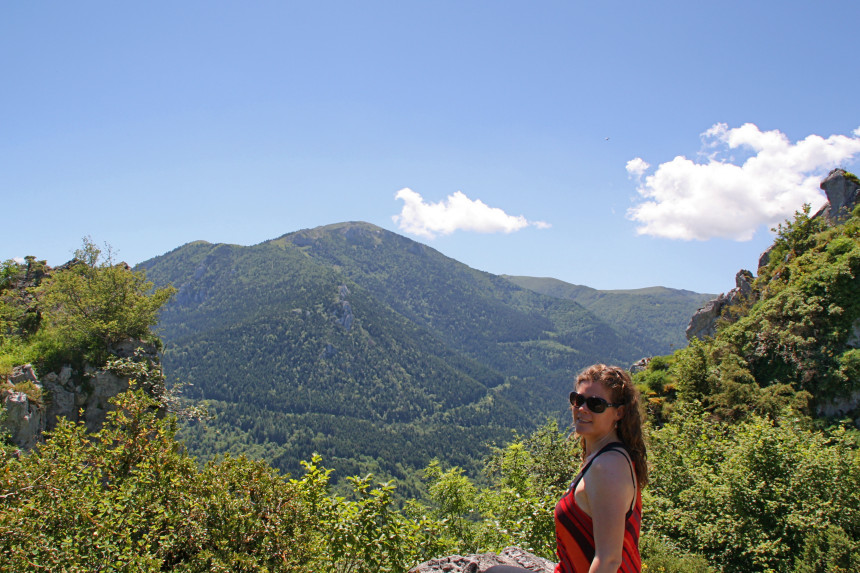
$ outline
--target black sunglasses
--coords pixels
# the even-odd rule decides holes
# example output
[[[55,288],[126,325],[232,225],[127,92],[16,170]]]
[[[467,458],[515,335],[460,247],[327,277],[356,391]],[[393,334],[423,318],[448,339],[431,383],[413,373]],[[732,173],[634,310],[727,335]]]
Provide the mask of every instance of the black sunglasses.
[[[580,408],[585,404],[592,413],[601,413],[605,411],[607,407],[618,407],[624,405],[623,403],[610,403],[604,399],[596,396],[586,397],[574,391],[571,391],[569,397],[570,405]]]

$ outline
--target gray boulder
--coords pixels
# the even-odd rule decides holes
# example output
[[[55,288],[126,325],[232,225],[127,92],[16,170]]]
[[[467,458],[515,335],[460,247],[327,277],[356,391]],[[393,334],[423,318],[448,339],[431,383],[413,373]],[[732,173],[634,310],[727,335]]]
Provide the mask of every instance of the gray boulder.
[[[492,553],[474,554],[465,556],[455,555],[433,559],[418,565],[407,573],[482,573],[494,565],[507,565],[519,567],[538,573],[553,573],[556,563],[534,555],[516,547],[507,547],[499,554]]]

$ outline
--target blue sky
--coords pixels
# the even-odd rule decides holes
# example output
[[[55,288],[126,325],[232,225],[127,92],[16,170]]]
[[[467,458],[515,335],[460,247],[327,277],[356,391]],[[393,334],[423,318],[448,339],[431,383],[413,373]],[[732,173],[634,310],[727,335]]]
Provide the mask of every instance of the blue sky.
[[[367,221],[425,243],[477,269],[498,273],[551,277],[606,290],[659,285],[711,293],[729,290],[739,268],[752,269],[772,238],[768,228],[821,195],[816,184],[834,165],[860,171],[860,76],[857,72],[858,1],[584,2],[368,2],[5,2],[0,9],[0,186],[5,222],[0,259],[34,255],[54,266],[67,261],[85,236],[112,246],[119,259],[136,264],[194,240],[252,245],[296,230],[345,221]]]

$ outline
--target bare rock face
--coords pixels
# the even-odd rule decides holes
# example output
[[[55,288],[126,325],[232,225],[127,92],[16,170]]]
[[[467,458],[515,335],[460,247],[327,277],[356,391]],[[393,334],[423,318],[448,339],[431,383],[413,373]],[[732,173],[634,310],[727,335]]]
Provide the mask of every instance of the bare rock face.
[[[828,199],[828,203],[819,213],[823,216],[832,224],[838,224],[844,222],[850,215],[852,211],[857,204],[860,187],[856,178],[852,178],[842,169],[833,169],[820,185],[820,189],[824,190]]]
[[[631,374],[639,372],[646,370],[651,360],[651,357],[643,357],[631,366],[629,370]]]
[[[499,554],[492,553],[474,554],[465,556],[455,555],[430,560],[411,569],[408,573],[482,573],[491,567],[497,565],[508,565],[523,568],[536,573],[553,573],[556,563],[536,556],[516,547],[507,547]]]
[[[0,402],[6,409],[6,424],[12,436],[12,443],[24,450],[29,450],[41,440],[43,432],[53,430],[57,425],[59,419],[64,417],[73,422],[83,421],[88,432],[95,432],[102,428],[107,413],[113,407],[108,400],[129,388],[129,377],[116,374],[107,370],[86,367],[83,373],[76,372],[71,366],[63,366],[59,372],[50,372],[38,379],[30,364],[16,367],[4,383],[0,379]],[[110,349],[111,353],[118,358],[125,358],[137,355],[153,361],[157,360],[157,351],[154,345],[135,340],[127,340]],[[41,390],[45,399],[35,404],[24,392],[15,392],[12,385],[30,381]]]
[[[45,428],[45,422],[44,409],[41,404],[31,402],[27,393],[5,390],[0,395],[6,411],[6,417],[5,424],[11,436],[12,443],[24,450],[28,450],[34,447],[39,440]]]
[[[749,270],[740,270],[736,276],[736,287],[727,293],[722,294],[708,302],[692,316],[685,332],[687,339],[713,337],[716,333],[717,321],[726,307],[738,304],[749,298],[752,294],[752,283],[755,278]]]
[[[855,412],[860,404],[860,391],[855,391],[849,395],[836,398],[828,401],[822,402],[817,405],[817,415],[829,418],[843,417],[852,412]],[[856,427],[860,427],[860,417],[854,421]]]
[[[29,382],[38,388],[38,382],[33,367],[29,364],[15,367],[5,381],[0,381],[0,403],[6,411],[5,425],[12,439],[12,443],[18,447],[27,450],[32,448],[39,440],[46,424],[45,409],[41,400],[33,400],[26,392],[17,390],[14,385]]]
[[[860,348],[860,319],[856,319],[852,325],[851,333],[847,341],[846,340],[846,345],[851,348]]]

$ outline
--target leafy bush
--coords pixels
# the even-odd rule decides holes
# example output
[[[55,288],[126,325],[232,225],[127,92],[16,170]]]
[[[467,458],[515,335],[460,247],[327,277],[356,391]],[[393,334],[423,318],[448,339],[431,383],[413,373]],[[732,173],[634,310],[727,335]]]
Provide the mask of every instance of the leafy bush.
[[[169,286],[153,291],[153,284],[147,281],[143,272],[133,271],[124,264],[114,264],[109,247],[105,255],[89,239],[85,239],[82,248],[76,251],[74,260],[68,268],[54,272],[40,287],[38,293],[42,313],[43,331],[49,338],[61,341],[59,346],[52,349],[55,354],[62,350],[64,355],[57,358],[64,359],[83,353],[85,358],[94,363],[101,363],[106,357],[110,345],[128,338],[152,338],[150,328],[157,323],[159,310],[176,290]]]
[[[648,534],[668,539],[684,551],[705,556],[714,566],[727,571],[787,571],[811,542],[808,533],[830,527],[837,528],[853,540],[860,536],[860,492],[855,488],[860,479],[860,459],[857,441],[841,429],[827,435],[804,428],[802,418],[780,418],[774,421],[754,415],[739,423],[717,422],[692,405],[679,409],[671,423],[651,433],[651,456],[654,466],[645,502],[647,509],[643,522]]]
[[[640,551],[644,565],[643,570],[649,573],[711,573],[715,571],[708,563],[704,557],[688,554],[681,552],[667,541],[651,535],[645,535],[640,538]]]
[[[0,565],[1,570],[93,571],[108,569],[122,571],[306,571],[311,558],[310,518],[296,486],[286,481],[267,465],[244,458],[230,458],[201,470],[174,439],[175,419],[158,417],[159,403],[139,389],[119,395],[103,429],[91,439],[81,426],[62,420],[53,434],[38,450],[18,458],[6,451],[0,472]]]

